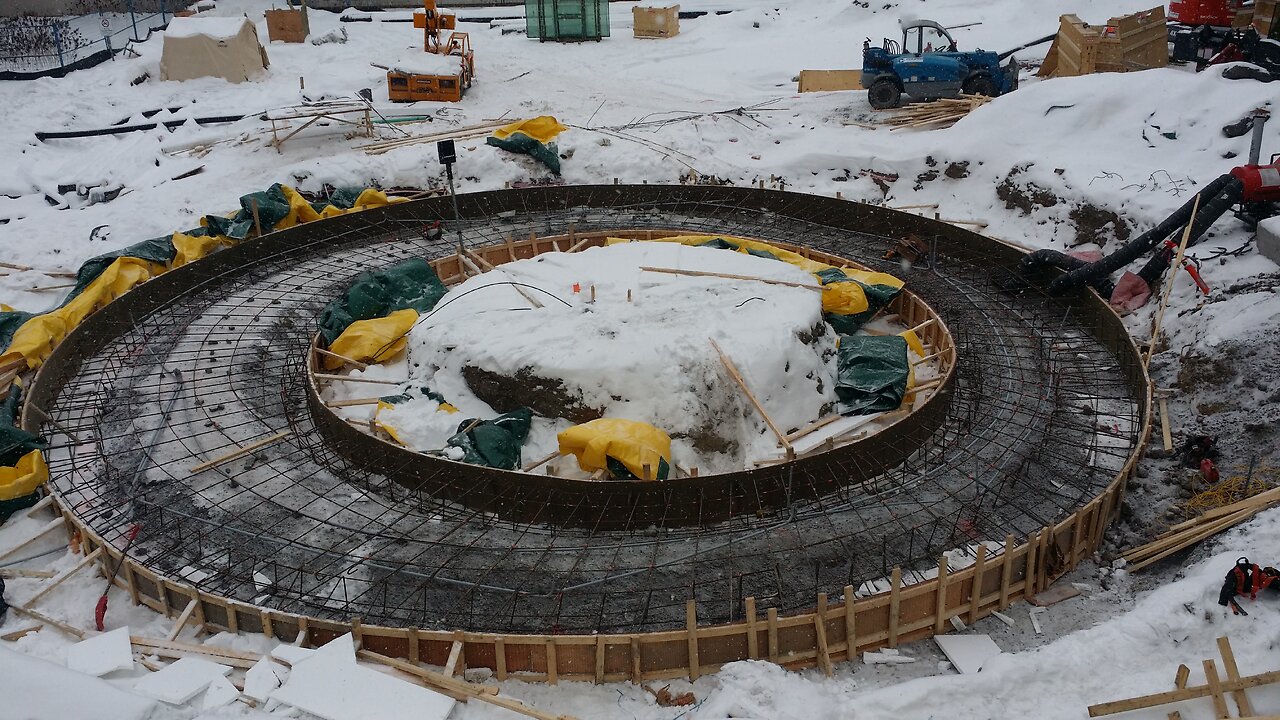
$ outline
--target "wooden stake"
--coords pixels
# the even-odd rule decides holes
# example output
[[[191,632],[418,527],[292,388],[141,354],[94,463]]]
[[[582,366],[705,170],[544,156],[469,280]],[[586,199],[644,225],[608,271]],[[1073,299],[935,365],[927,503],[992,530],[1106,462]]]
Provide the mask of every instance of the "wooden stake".
[[[500,636],[495,639],[495,672],[498,680],[502,681],[507,679],[506,651],[505,650],[505,640]]]
[[[340,354],[335,353],[331,351],[319,348],[315,348],[317,353],[340,360],[361,370],[366,370],[369,366],[364,363]]]
[[[833,669],[828,647],[825,622],[827,599],[826,593],[819,593],[817,610],[814,615],[815,630],[817,642],[818,662],[827,678],[833,676]]]
[[[52,571],[35,570],[18,568],[2,568],[0,571],[0,578],[51,578],[56,574]]]
[[[689,681],[696,681],[700,675],[700,664],[698,646],[696,610],[696,601],[690,598],[686,603],[686,622],[689,665]]]
[[[795,287],[813,290],[820,293],[824,290],[823,286],[804,283],[794,282],[753,276],[716,272],[642,266],[638,269],[643,271],[667,274],[703,277],[711,277],[759,282],[790,287]]]
[[[939,559],[938,569],[934,634],[943,634],[944,624],[947,618],[946,596],[948,573],[948,558],[944,555]]]
[[[550,454],[520,469],[524,472],[528,472],[557,458],[562,456],[562,454],[558,449]]]
[[[329,402],[326,403],[326,407],[335,408],[369,405],[375,405],[381,402],[381,398],[377,397],[371,398],[363,398]]]
[[[594,676],[595,684],[603,684],[604,680],[605,660],[606,649],[605,640],[603,635],[596,635],[595,665],[595,672]]]
[[[759,656],[757,624],[757,615],[754,596],[749,596],[744,599],[747,633],[748,659],[758,659]]]
[[[553,686],[558,684],[557,654],[554,638],[548,638],[545,646],[546,652],[547,680],[548,684]]]
[[[1175,681],[1175,688],[1182,689],[1186,688],[1190,672],[1190,668],[1184,664],[1180,664],[1176,672]]]
[[[846,585],[843,590],[845,607],[846,659],[850,661],[855,660],[857,651],[856,632],[856,607],[854,586]]]
[[[0,553],[0,559],[4,559],[31,545],[54,529],[65,527],[64,519],[58,518],[51,521],[26,540],[11,548]]]
[[[641,647],[637,636],[632,635],[630,639],[631,679],[634,684],[639,684],[642,680]]]
[[[421,680],[431,688],[463,702],[472,699],[507,709],[518,714],[538,720],[576,720],[570,716],[545,713],[523,705],[520,701],[498,696],[498,688],[485,685],[474,685],[441,675],[409,663],[362,649],[358,654],[360,658],[385,665],[409,674]]]
[[[1006,537],[1003,553],[999,607],[1002,611],[1009,606],[1009,598],[1012,572],[1014,540],[1013,535],[1009,533]]]
[[[285,430],[209,461],[193,466],[189,471],[193,475],[248,455],[261,448],[281,440],[292,435],[292,430]]]
[[[1174,448],[1168,418],[1167,398],[1162,395],[1158,398],[1163,445],[1165,452],[1171,452]]]
[[[401,385],[404,381],[394,381],[369,378],[329,374],[316,373],[312,376],[318,380],[329,381],[375,384],[395,386]]]
[[[1170,265],[1169,274],[1158,310],[1153,323],[1153,328],[1144,363],[1144,368],[1148,368],[1159,338],[1163,317],[1177,276],[1177,272],[1182,263],[1201,200],[1201,195],[1197,194],[1193,204],[1193,209],[1172,264]]]
[[[891,582],[888,637],[888,645],[891,649],[897,647],[900,604],[901,576],[901,571],[900,567],[894,567],[891,574]]]
[[[260,237],[263,235],[258,206],[257,199],[251,197],[250,200],[252,217],[253,218],[256,236]]]
[[[986,560],[986,543],[979,543],[976,554],[971,594],[969,617],[969,624],[975,623],[978,619],[978,614],[980,609]]]
[[[763,406],[751,391],[735,365],[723,351],[714,339],[709,339],[710,345],[715,349],[728,372],[746,395],[748,399],[764,420],[766,424],[778,439],[780,445],[786,449],[788,458],[794,457],[794,449],[791,443],[787,438],[778,428],[765,410]]]
[[[27,606],[33,606],[72,576],[90,565],[102,555],[104,547],[100,546],[87,555],[71,568],[61,573],[35,595],[26,601]]]
[[[842,418],[843,416],[839,414],[834,414],[819,419],[793,432],[786,435],[786,439],[791,442],[798,440],[825,426]]]
[[[776,608],[771,607],[767,609],[768,641],[768,650],[769,660],[776,663],[779,657],[778,640],[778,612]]]
[[[192,598],[176,620],[174,626],[167,635],[167,640],[172,641],[176,639],[186,624],[199,603],[197,598]]]

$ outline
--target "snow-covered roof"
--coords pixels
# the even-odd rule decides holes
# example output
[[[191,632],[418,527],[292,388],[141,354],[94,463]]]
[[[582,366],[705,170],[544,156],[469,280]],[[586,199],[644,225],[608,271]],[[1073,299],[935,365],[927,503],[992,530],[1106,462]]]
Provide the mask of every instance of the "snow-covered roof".
[[[169,37],[191,37],[199,35],[203,35],[215,38],[232,38],[240,33],[245,24],[251,24],[247,17],[176,17],[171,20],[165,34]]]
[[[398,61],[393,68],[394,72],[409,74],[432,75],[457,75],[461,70],[461,57],[454,55],[442,55],[424,52],[410,59]]]

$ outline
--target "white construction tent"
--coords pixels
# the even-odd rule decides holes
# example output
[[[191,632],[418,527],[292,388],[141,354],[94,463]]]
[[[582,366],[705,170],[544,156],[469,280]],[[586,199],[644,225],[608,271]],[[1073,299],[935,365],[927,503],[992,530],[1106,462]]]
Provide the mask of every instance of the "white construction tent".
[[[165,32],[161,66],[161,80],[189,80],[204,77],[219,77],[233,83],[239,83],[253,78],[270,65],[267,55],[259,40],[255,25],[246,17],[179,17],[172,20]]]

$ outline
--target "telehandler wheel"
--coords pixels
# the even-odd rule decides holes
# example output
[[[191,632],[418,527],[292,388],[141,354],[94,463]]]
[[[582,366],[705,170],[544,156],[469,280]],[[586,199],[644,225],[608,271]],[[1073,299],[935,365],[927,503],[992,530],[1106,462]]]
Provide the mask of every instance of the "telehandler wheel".
[[[962,87],[962,93],[970,95],[981,95],[989,97],[995,97],[998,93],[997,89],[992,79],[988,76],[983,75],[969,78],[965,81]]]
[[[896,83],[888,78],[882,78],[872,83],[868,91],[868,101],[873,109],[887,109],[901,106],[901,92]]]

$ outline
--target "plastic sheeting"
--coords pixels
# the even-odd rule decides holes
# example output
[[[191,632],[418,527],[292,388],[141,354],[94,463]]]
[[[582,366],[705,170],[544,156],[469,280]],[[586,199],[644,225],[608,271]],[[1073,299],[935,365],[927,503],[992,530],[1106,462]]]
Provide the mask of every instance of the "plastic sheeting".
[[[901,405],[910,383],[911,369],[907,353],[908,341],[900,335],[886,336],[845,335],[840,338],[837,360],[837,378],[834,390],[841,403],[840,410],[843,415],[861,415],[895,410]]]
[[[47,465],[40,450],[33,450],[20,458],[14,466],[0,466],[0,501],[14,500],[32,495],[41,484],[48,480],[49,476]]]
[[[560,174],[561,168],[557,146],[551,141],[568,128],[552,116],[540,116],[516,122],[495,130],[485,143],[507,151],[530,155],[544,164],[555,174]]]
[[[321,333],[327,342],[336,343],[353,322],[384,317],[394,312],[409,309],[422,313],[429,312],[448,291],[428,262],[420,258],[413,258],[383,270],[363,273],[358,276],[346,292],[327,306],[322,314],[320,326]]]
[[[457,433],[447,441],[447,446],[464,450],[463,462],[508,470],[515,470],[521,468],[521,447],[528,435],[532,418],[532,411],[527,408],[520,408],[490,420],[467,419],[459,424]]]
[[[363,363],[382,363],[399,356],[407,347],[407,334],[419,317],[417,311],[410,308],[393,312],[385,317],[352,322],[328,348],[332,352]],[[342,366],[343,361],[327,356],[322,360],[326,369],[335,369]]]
[[[561,431],[557,437],[561,454],[574,454],[581,469],[588,472],[610,469],[616,475],[622,470],[633,479],[646,478],[646,465],[648,479],[663,480],[668,477],[671,457],[671,440],[667,433],[647,423],[617,418],[602,418]]]

